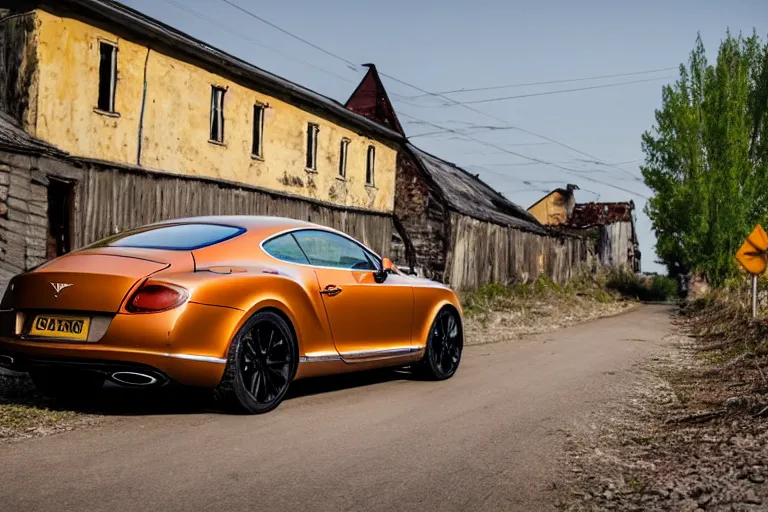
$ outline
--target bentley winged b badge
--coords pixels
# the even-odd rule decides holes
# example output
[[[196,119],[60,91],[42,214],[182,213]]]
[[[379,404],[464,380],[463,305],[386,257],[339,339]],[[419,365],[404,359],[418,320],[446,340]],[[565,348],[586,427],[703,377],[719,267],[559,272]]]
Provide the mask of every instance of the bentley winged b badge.
[[[54,297],[57,298],[62,291],[67,288],[73,286],[73,284],[63,283],[50,283],[53,287],[55,291]]]

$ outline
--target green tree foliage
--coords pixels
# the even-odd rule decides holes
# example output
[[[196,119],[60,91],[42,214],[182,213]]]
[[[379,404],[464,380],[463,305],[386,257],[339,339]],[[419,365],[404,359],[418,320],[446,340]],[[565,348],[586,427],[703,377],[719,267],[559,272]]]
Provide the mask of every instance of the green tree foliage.
[[[663,106],[655,112],[656,123],[652,130],[643,134],[642,144],[646,157],[642,171],[646,185],[655,192],[645,207],[657,236],[656,252],[672,276],[695,271],[703,272],[711,282],[718,284],[737,270],[733,255],[756,224],[768,222],[768,46],[755,34],[748,38],[734,37],[729,33],[720,46],[716,62],[709,65],[699,36],[687,66],[681,64],[679,81],[663,88]]]

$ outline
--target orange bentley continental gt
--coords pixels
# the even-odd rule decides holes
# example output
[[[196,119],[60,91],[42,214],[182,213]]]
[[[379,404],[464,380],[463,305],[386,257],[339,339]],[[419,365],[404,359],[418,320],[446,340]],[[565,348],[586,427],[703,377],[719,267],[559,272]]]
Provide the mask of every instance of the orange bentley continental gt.
[[[230,409],[248,413],[266,413],[279,405],[294,379],[387,367],[411,367],[436,380],[448,379],[457,371],[463,348],[462,309],[453,290],[439,283],[402,274],[388,261],[342,232],[314,224],[276,217],[219,216],[166,221],[124,232],[50,261],[11,280],[0,305],[0,367],[28,372],[41,392],[53,396],[77,396],[101,388],[106,380],[122,386],[143,387],[177,384],[214,389],[214,396]]]

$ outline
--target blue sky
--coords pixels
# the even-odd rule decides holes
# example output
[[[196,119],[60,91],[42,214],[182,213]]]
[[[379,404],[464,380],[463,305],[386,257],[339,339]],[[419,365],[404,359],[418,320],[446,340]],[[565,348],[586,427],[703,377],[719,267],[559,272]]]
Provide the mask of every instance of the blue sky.
[[[574,2],[562,0],[530,2],[479,0],[471,3],[424,0],[377,2],[327,0],[322,2],[231,0],[244,8],[354,64],[355,68],[244,14],[221,0],[122,0],[130,6],[254,64],[338,100],[344,102],[366,71],[360,64],[374,62],[380,72],[433,92],[561,80],[673,68],[686,61],[699,31],[711,60],[728,27],[734,33],[768,35],[768,2],[757,0],[694,0],[625,2],[607,1]],[[521,206],[528,207],[550,189],[570,183],[578,184],[577,201],[635,201],[644,271],[663,271],[655,262],[654,239],[649,219],[642,211],[645,201],[650,191],[637,179],[643,156],[639,136],[654,123],[654,109],[660,106],[662,85],[674,81],[676,70],[630,76],[452,94],[450,98],[462,102],[642,80],[646,82],[617,86],[472,104],[472,108],[499,118],[494,119],[433,97],[413,98],[421,92],[383,77],[406,131],[415,145],[472,171]],[[461,132],[419,137],[415,135],[438,130],[412,119],[416,118]],[[506,129],[461,131],[473,126],[494,126]],[[509,152],[568,168],[533,162]],[[534,135],[530,132],[567,145],[570,149]],[[486,143],[465,139],[467,134]],[[596,157],[600,164],[585,162]]]

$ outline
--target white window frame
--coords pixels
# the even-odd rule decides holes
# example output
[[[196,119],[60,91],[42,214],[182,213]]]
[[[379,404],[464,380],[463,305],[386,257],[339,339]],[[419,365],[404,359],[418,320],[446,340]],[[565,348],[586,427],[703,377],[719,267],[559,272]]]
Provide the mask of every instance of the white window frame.
[[[348,158],[348,150],[351,140],[347,138],[342,138],[340,144],[339,162],[338,177],[340,179],[346,179],[347,168]]]
[[[312,172],[317,172],[317,161],[318,139],[319,125],[312,123],[308,123],[307,130],[306,145],[307,143],[306,152],[306,170]]]
[[[264,151],[263,145],[264,123],[264,115],[266,107],[264,104],[256,103],[253,108],[253,126],[251,156],[258,159],[263,159]]]
[[[211,90],[210,118],[209,133],[209,141],[218,144],[223,144],[225,135],[224,126],[224,98],[227,91],[226,88],[220,86],[212,85]],[[217,133],[214,133],[214,120],[218,120],[218,129]]]
[[[369,145],[367,150],[366,157],[366,186],[375,187],[375,149],[376,149],[374,145]]]
[[[115,104],[117,80],[117,58],[118,48],[117,44],[103,39],[99,39],[99,66],[98,70],[99,74],[99,93],[101,90],[101,56],[103,47],[108,47],[112,50],[111,54],[110,77],[109,75],[110,84],[110,88],[107,108],[105,110],[97,99],[97,109],[106,113],[116,113]]]

